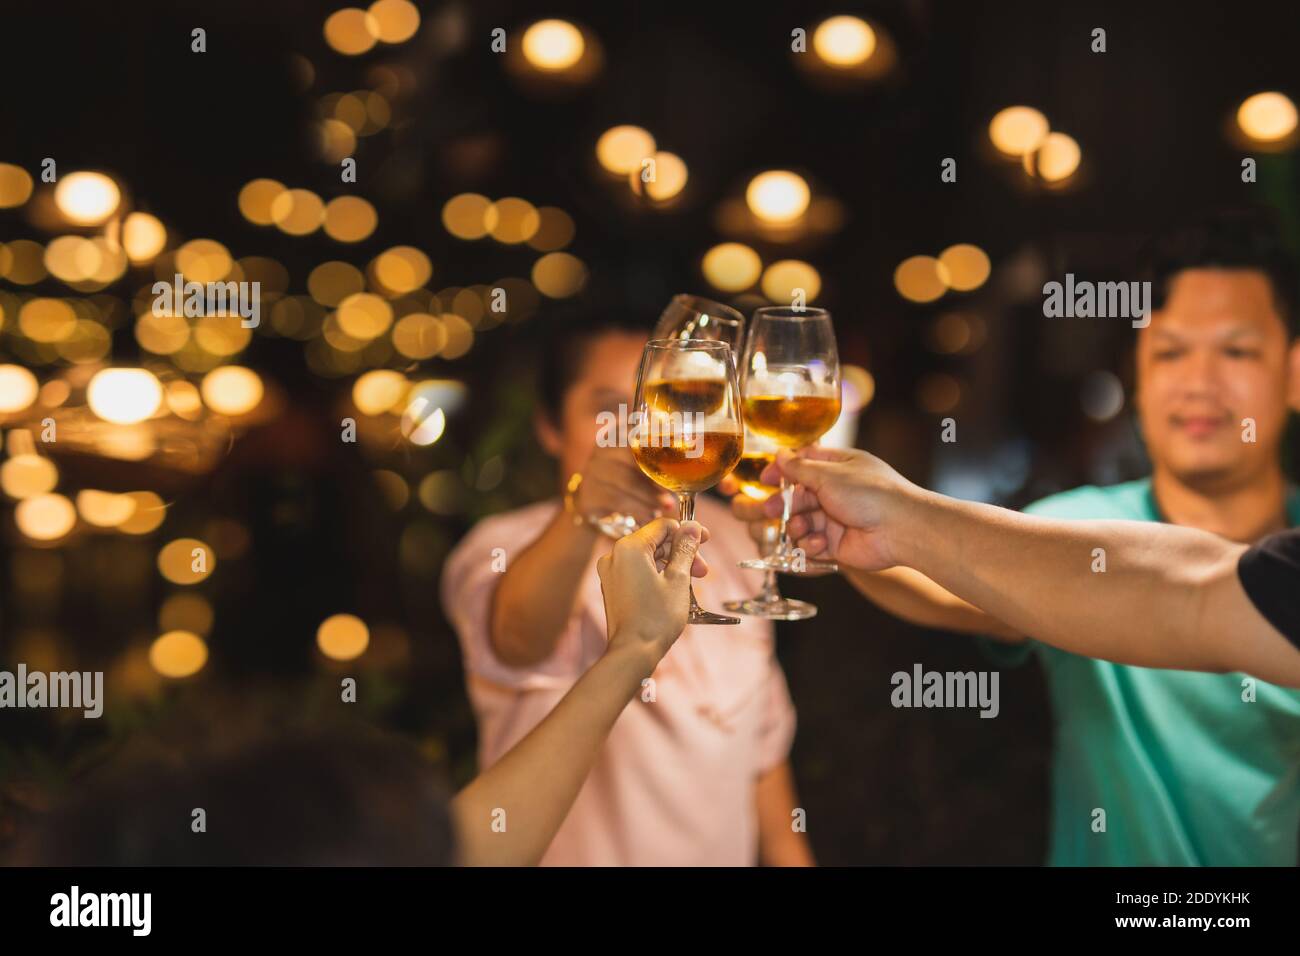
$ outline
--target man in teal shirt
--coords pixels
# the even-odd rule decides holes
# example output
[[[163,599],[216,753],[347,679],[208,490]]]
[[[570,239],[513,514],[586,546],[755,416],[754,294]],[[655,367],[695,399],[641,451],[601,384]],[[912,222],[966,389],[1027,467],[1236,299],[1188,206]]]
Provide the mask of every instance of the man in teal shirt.
[[[878,605],[921,626],[992,635],[991,649],[1008,664],[1038,650],[1048,678],[1056,720],[1050,863],[1062,865],[1295,865],[1300,817],[1300,693],[1234,675],[1161,670],[1108,663],[1043,645],[958,598],[913,569],[897,567],[884,571],[845,570],[845,577]],[[1153,469],[1152,478],[1109,488],[1082,488],[1036,502],[1028,512],[1060,518],[1162,520],[1248,543],[1300,521],[1300,498],[1289,488],[1279,461],[1289,408],[1300,408],[1300,345],[1294,338],[1293,274],[1274,237],[1250,224],[1220,220],[1169,238],[1158,248],[1152,270],[1153,313],[1137,342],[1137,406]],[[749,520],[764,520],[763,506],[736,496],[732,509]]]
[[[1017,645],[989,643],[995,658],[1010,664],[1036,650],[1047,677],[1056,720],[1052,790],[1053,806],[1049,863],[1056,865],[1296,865],[1300,798],[1300,692],[1248,678],[1240,673],[1219,674],[1133,667],[1077,655],[1033,640]],[[1106,488],[1086,487],[1049,497],[1026,508],[1027,513],[1062,519],[1162,520],[1150,478]],[[1285,503],[1290,525],[1300,525],[1300,494],[1292,490]]]

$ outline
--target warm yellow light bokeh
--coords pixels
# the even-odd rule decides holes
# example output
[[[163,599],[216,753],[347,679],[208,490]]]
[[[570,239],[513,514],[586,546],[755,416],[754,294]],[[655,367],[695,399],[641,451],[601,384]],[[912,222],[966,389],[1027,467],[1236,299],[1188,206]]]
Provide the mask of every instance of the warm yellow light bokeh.
[[[947,283],[953,289],[959,291],[970,291],[981,287],[989,276],[991,269],[989,257],[977,246],[970,244],[956,244],[944,250],[939,257],[939,261],[947,272]]]
[[[18,503],[14,511],[15,522],[20,532],[29,539],[46,542],[57,540],[65,536],[76,526],[77,512],[72,502],[61,494],[47,493],[26,498]]]
[[[352,391],[353,402],[362,413],[368,415],[379,415],[392,409],[400,403],[409,391],[409,381],[398,371],[386,369],[378,369],[363,374],[354,383]]]
[[[39,389],[37,379],[27,368],[13,364],[1,364],[0,369],[0,413],[13,413],[29,407],[36,399]]]
[[[59,179],[54,192],[55,203],[61,213],[71,221],[80,225],[94,225],[105,221],[118,207],[121,197],[120,189],[110,177],[98,172],[81,171],[71,173]]]
[[[286,191],[286,187],[277,180],[262,178],[250,181],[239,192],[238,203],[242,215],[249,221],[258,225],[272,225],[275,221],[272,212],[272,207],[276,199]]]
[[[11,498],[20,500],[48,493],[54,490],[58,482],[58,471],[51,459],[32,453],[13,454],[0,465],[0,488]]]
[[[337,52],[349,56],[355,56],[367,52],[374,47],[379,38],[380,26],[375,17],[366,10],[348,7],[338,10],[331,14],[324,23],[324,36],[329,46]]]
[[[418,8],[408,0],[377,0],[367,9],[372,20],[376,38],[382,42],[389,44],[398,44],[408,40],[419,30],[420,16]]]
[[[176,679],[192,676],[204,667],[208,658],[208,648],[200,636],[189,631],[175,630],[160,635],[152,644],[149,651],[149,662],[158,673],[165,677]]]
[[[122,244],[130,260],[137,263],[149,262],[165,248],[167,237],[166,229],[159,219],[147,213],[133,212],[126,217],[123,225]]]
[[[741,243],[729,242],[717,245],[708,250],[703,257],[701,267],[706,280],[716,288],[728,292],[738,292],[752,287],[758,280],[762,270],[762,263],[758,253],[748,246]]]
[[[131,496],[92,489],[84,489],[78,492],[76,499],[76,506],[81,518],[89,524],[97,527],[108,528],[118,527],[129,519],[135,512],[137,503]]]
[[[801,217],[807,209],[811,200],[811,192],[805,179],[794,172],[783,170],[773,170],[756,175],[748,185],[745,196],[748,207],[755,216],[768,223],[779,224],[791,223]]]
[[[364,653],[369,643],[369,631],[362,619],[350,614],[336,614],[323,621],[317,630],[317,646],[326,657],[341,661],[352,660]]]
[[[252,370],[242,366],[226,365],[212,370],[203,378],[200,389],[204,403],[212,410],[223,415],[234,416],[246,414],[256,408],[263,398],[264,388],[261,378]]]
[[[180,538],[167,543],[159,552],[157,558],[157,566],[160,573],[166,580],[179,585],[189,585],[199,583],[205,579],[215,570],[216,558],[211,547],[199,539],[191,538]]]
[[[575,256],[564,252],[552,252],[541,257],[535,262],[531,271],[531,277],[534,284],[541,293],[551,298],[565,298],[576,294],[586,284],[587,270],[585,264]]]
[[[1018,158],[1037,149],[1047,136],[1050,128],[1047,118],[1039,111],[1028,106],[1013,106],[1000,110],[989,123],[989,136],[994,146],[1004,154]]]
[[[127,497],[131,498],[135,506],[131,515],[118,526],[118,530],[126,534],[141,535],[154,531],[161,525],[166,516],[166,505],[157,493],[150,491],[126,492]]]
[[[1050,183],[1062,182],[1076,171],[1081,161],[1081,150],[1077,142],[1067,134],[1053,131],[1044,140],[1039,148],[1032,154],[1027,154],[1024,158],[1024,166],[1031,174],[1036,172],[1042,179]]]
[[[493,203],[486,196],[472,193],[465,193],[453,197],[444,204],[441,215],[443,224],[449,233],[457,238],[469,240],[478,239],[487,235],[488,229],[487,214]]]
[[[678,195],[684,189],[690,175],[685,162],[675,154],[659,150],[652,157],[653,165],[643,161],[642,166],[630,173],[629,178],[633,191],[639,194],[643,191],[650,198],[658,202],[666,201]],[[653,170],[653,178],[648,178],[651,174]]]
[[[16,165],[5,163],[0,163],[0,208],[10,208],[22,205],[28,200],[33,190],[33,180],[26,170]]]
[[[653,155],[655,151],[655,140],[648,131],[633,125],[620,125],[607,130],[599,139],[596,145],[596,153],[598,161],[603,168],[615,174],[624,175],[641,168],[642,160]]]
[[[762,293],[772,302],[782,304],[792,304],[797,290],[802,290],[804,304],[811,303],[821,291],[821,278],[817,270],[807,262],[790,259],[774,262],[764,271],[761,282]]]
[[[162,401],[162,387],[156,376],[142,368],[108,368],[100,371],[91,379],[87,389],[87,402],[92,412],[101,419],[117,424],[134,424],[145,420],[156,412]]]
[[[1243,101],[1237,112],[1237,122],[1242,131],[1253,140],[1266,143],[1284,139],[1295,131],[1297,124],[1297,110],[1295,104],[1281,92],[1269,91],[1255,94]]]
[[[948,287],[947,267],[931,256],[917,255],[904,260],[896,269],[894,275],[894,283],[897,290],[902,297],[914,302],[925,303],[937,300],[945,293]]]
[[[367,238],[374,232],[378,222],[377,212],[372,204],[363,198],[352,196],[343,196],[331,200],[324,209],[324,232],[336,241],[352,243],[361,241]]]
[[[818,25],[814,31],[812,41],[814,52],[828,65],[839,68],[858,66],[870,58],[876,47],[876,35],[866,22],[855,16],[842,15],[829,18]]]
[[[291,189],[278,194],[271,203],[270,210],[271,219],[280,230],[288,234],[297,236],[310,234],[320,227],[324,220],[324,205],[319,196],[309,190],[303,189]]]
[[[580,30],[569,22],[557,19],[547,19],[532,24],[524,32],[521,43],[521,49],[526,60],[535,68],[545,71],[561,71],[569,69],[581,59],[585,49],[585,42]]]

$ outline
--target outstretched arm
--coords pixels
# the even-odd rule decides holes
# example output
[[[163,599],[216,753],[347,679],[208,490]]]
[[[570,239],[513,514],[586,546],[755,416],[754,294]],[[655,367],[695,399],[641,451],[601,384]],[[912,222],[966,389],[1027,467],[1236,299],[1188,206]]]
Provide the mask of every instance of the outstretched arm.
[[[686,625],[688,602],[688,585],[693,566],[699,575],[708,569],[695,555],[705,533],[699,524],[659,519],[616,543],[611,554],[601,558],[597,566],[605,599],[609,641],[607,652],[580,678],[550,714],[500,760],[465,787],[451,802],[461,862],[466,865],[531,865],[538,862],[567,815],[612,726]]]
[[[920,489],[866,452],[808,449],[799,458],[784,453],[775,465],[804,487],[797,497],[790,531],[811,556],[829,554],[848,565],[874,570],[901,564],[914,569],[1017,630],[1070,652],[1132,665],[1221,672],[1239,670],[1276,683],[1300,688],[1300,652],[1258,612],[1241,585],[1236,566],[1245,547],[1199,530],[1142,522],[1049,520],[982,504],[960,501]],[[1105,571],[1094,571],[1097,548],[1105,550]]]

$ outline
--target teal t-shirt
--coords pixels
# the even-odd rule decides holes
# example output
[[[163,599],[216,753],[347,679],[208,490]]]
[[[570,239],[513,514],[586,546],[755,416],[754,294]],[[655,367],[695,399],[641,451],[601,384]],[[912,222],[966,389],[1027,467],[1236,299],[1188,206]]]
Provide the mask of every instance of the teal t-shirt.
[[[1034,641],[1021,645],[986,643],[997,660],[1010,664],[1036,650],[1046,672],[1055,715],[1055,743],[1052,782],[1053,805],[1049,863],[1053,865],[1166,865],[1171,866],[1296,865],[1300,813],[1300,692],[1248,678],[1242,673],[1217,674],[1133,667],[1080,656]],[[1063,519],[1161,520],[1149,479],[1107,487],[1084,487],[1043,499],[1024,509],[1028,513]],[[1292,491],[1286,504],[1292,525],[1300,525],[1300,494]],[[1096,832],[1097,810],[1104,811],[1105,832]]]

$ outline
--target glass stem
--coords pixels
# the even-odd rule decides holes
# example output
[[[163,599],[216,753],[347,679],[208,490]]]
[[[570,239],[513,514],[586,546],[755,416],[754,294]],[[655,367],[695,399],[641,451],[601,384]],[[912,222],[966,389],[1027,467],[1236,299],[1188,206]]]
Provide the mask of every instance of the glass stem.
[[[694,520],[695,496],[694,492],[678,492],[679,522]],[[701,610],[693,590],[693,578],[691,583],[688,587],[689,595],[690,617],[694,617]]]
[[[778,543],[775,556],[781,559],[787,558],[792,548],[789,538],[787,525],[791,515],[794,487],[782,474],[780,481],[780,493],[782,497],[783,506],[779,529]]]

